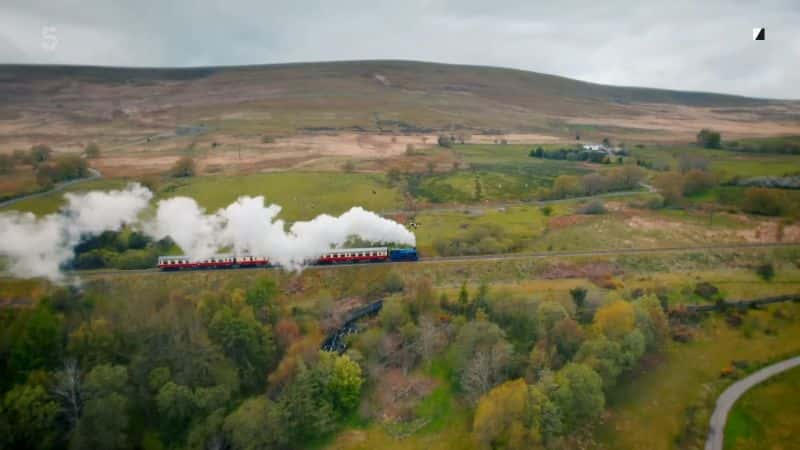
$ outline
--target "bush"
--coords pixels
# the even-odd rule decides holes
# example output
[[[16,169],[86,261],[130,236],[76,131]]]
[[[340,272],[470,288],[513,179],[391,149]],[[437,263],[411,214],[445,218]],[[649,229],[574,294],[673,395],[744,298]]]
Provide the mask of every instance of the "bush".
[[[708,129],[703,129],[697,134],[696,138],[697,144],[705,148],[721,148],[721,134],[712,130]]]
[[[39,144],[32,147],[29,151],[29,159],[30,163],[36,165],[47,160],[52,156],[53,150],[48,146],[43,144]]]
[[[84,151],[87,158],[91,158],[92,159],[100,157],[101,153],[100,147],[96,143],[92,142],[93,143],[90,143],[86,146]]]
[[[602,214],[606,214],[607,210],[602,202],[598,200],[594,200],[578,208],[576,211],[579,214],[595,215]]]
[[[271,136],[265,135],[263,137],[262,135],[261,142],[264,144],[270,144],[275,142],[275,138]]]
[[[453,144],[451,137],[443,134],[438,136],[438,138],[437,142],[439,146],[448,148],[452,147],[452,142]]]
[[[752,187],[745,190],[743,199],[742,208],[745,212],[756,214],[771,216],[781,215],[785,211],[784,206],[784,196],[780,191],[763,188]]]
[[[696,284],[694,291],[694,293],[703,298],[709,301],[719,293],[719,289],[711,283],[705,282],[701,282]]]
[[[187,156],[185,156],[176,161],[170,171],[170,175],[177,178],[188,177],[193,177],[196,173],[196,168],[195,163],[193,159]]]
[[[36,173],[37,183],[42,186],[48,186],[53,183],[75,179],[84,177],[88,175],[88,164],[86,160],[76,155],[63,155],[58,157],[52,162],[39,164],[36,169]]]
[[[551,206],[547,205],[544,206],[540,208],[540,212],[545,216],[549,216],[551,215],[553,210]]]
[[[355,171],[356,167],[355,161],[349,160],[344,163],[342,167],[344,171],[350,173]]]
[[[403,291],[404,287],[404,282],[402,278],[398,273],[393,271],[388,273],[384,279],[383,284],[383,290],[387,292],[392,293]]]
[[[406,145],[406,147],[405,154],[408,156],[413,156],[416,154],[416,150],[414,145],[410,143]]]
[[[760,265],[756,268],[756,272],[759,276],[761,278],[766,281],[771,281],[775,275],[775,271],[774,267],[772,263],[767,263]]]

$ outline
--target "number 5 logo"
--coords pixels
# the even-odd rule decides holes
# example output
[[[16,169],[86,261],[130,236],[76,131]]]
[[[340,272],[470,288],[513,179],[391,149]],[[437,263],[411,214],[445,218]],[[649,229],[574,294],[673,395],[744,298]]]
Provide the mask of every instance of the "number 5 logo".
[[[59,42],[56,36],[57,31],[56,27],[50,26],[46,26],[42,28],[41,36],[42,34],[42,41],[41,45],[44,50],[50,52],[55,51],[57,47]]]

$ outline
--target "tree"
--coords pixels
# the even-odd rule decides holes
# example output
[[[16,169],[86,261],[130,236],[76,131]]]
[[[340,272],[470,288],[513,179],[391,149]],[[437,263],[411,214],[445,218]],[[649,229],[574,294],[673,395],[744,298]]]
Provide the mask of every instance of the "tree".
[[[674,172],[665,172],[657,175],[653,181],[653,185],[658,192],[663,198],[665,203],[673,205],[680,203],[683,199],[683,194],[684,190],[683,186],[684,182],[684,178],[681,174]]]
[[[84,367],[91,367],[99,363],[110,363],[122,353],[122,344],[121,340],[113,331],[111,326],[107,320],[101,318],[82,323],[79,328],[70,334],[67,348],[70,353],[78,357]]]
[[[688,153],[682,153],[679,158],[678,167],[681,173],[686,173],[692,170],[707,171],[710,169],[710,161],[705,156]]]
[[[60,359],[62,348],[62,321],[46,304],[42,303],[32,310],[19,314],[18,318],[11,324],[9,331],[10,340],[9,344],[7,365],[10,378],[22,381],[28,372],[37,369],[53,367]]]
[[[93,159],[96,158],[100,157],[101,153],[100,147],[96,143],[92,142],[85,147],[84,152],[87,158]]]
[[[585,337],[583,330],[575,320],[569,317],[565,317],[555,324],[547,337],[549,342],[553,342],[557,351],[561,358],[561,361],[569,361],[578,350]]]
[[[512,354],[512,348],[505,338],[505,334],[496,324],[480,318],[462,326],[455,338],[453,347],[454,367],[459,371],[462,387],[472,399],[477,399],[490,388],[504,379],[505,370]]]
[[[130,447],[130,441],[127,434],[129,424],[128,377],[126,367],[120,366],[104,365],[95,366],[87,375],[84,385],[86,399],[84,403],[82,413],[70,443],[73,449],[124,449]]]
[[[634,306],[636,318],[636,326],[644,335],[647,347],[652,350],[661,348],[665,343],[669,337],[670,332],[668,320],[659,300],[655,295],[647,295],[635,301]]]
[[[598,418],[602,412],[605,404],[605,400],[602,388],[602,381],[599,375],[588,366],[581,364],[570,363],[556,374],[555,383],[556,387],[552,394],[553,401],[561,412],[565,425],[572,429],[584,423],[592,422]]]
[[[334,414],[332,407],[323,393],[316,373],[301,363],[299,366],[297,376],[284,392],[280,400],[280,409],[285,411],[291,442],[300,443],[308,440],[309,438],[326,434],[332,430]]]
[[[33,165],[37,165],[51,158],[53,151],[49,146],[42,144],[38,144],[31,147],[29,151],[29,159]]]
[[[595,315],[594,322],[595,327],[604,335],[610,339],[620,339],[634,329],[635,321],[634,307],[629,303],[623,300],[616,300],[605,305],[598,309]]]
[[[774,267],[772,263],[765,263],[760,265],[756,268],[756,272],[759,276],[761,278],[766,281],[770,281],[774,278],[775,272]]]
[[[563,305],[556,301],[545,301],[540,303],[538,308],[539,326],[539,333],[543,336],[549,334],[555,324],[569,316]]]
[[[361,387],[364,381],[362,375],[360,366],[353,361],[348,356],[327,352],[320,352],[320,358],[316,369],[320,374],[324,390],[334,410],[341,415],[348,413],[358,404]]]
[[[624,368],[624,358],[622,346],[618,342],[602,337],[598,337],[584,342],[575,356],[574,360],[591,368],[601,377],[603,387],[608,390],[615,385],[618,377]]]
[[[691,169],[684,175],[683,194],[689,196],[703,192],[715,186],[716,182],[714,175],[710,172],[697,169]]]
[[[243,309],[235,313],[232,308],[225,306],[215,313],[208,327],[209,337],[220,346],[224,353],[234,361],[239,369],[246,388],[255,389],[261,386],[264,376],[275,362],[276,348],[270,327],[261,324],[253,317],[252,313],[248,314],[249,309]]]
[[[705,148],[721,148],[721,133],[708,129],[704,128],[699,131],[696,137],[697,144]]]
[[[552,192],[553,198],[562,198],[581,195],[583,193],[583,189],[580,177],[568,175],[559,175],[554,181]]]
[[[196,174],[196,166],[194,161],[191,157],[185,156],[177,160],[170,170],[170,175],[175,178],[192,177]]]
[[[556,431],[547,420],[551,417],[559,417],[555,404],[535,386],[528,386],[521,378],[499,385],[482,397],[476,409],[473,421],[473,434],[482,448],[529,449],[542,444]]]
[[[756,187],[751,187],[745,190],[742,205],[742,209],[746,212],[756,214],[771,216],[781,215],[784,211],[785,205],[784,196],[780,191],[772,189]]]
[[[462,312],[467,310],[469,303],[469,294],[466,286],[466,282],[463,282],[459,292],[458,298],[458,302]]]
[[[232,449],[237,450],[267,450],[281,448],[288,444],[290,430],[287,430],[287,419],[280,406],[269,400],[266,396],[261,395],[246,400],[234,411],[224,419],[223,429],[229,435]]]
[[[83,400],[83,393],[82,374],[77,365],[76,360],[69,360],[64,364],[64,368],[55,374],[55,383],[52,389],[52,394],[57,398],[61,405],[61,412],[67,420],[70,429],[75,427],[80,417]]]
[[[442,134],[438,136],[437,142],[440,147],[444,147],[448,148],[452,147],[453,142],[450,136],[443,134]]]
[[[56,422],[59,412],[59,406],[41,385],[27,383],[20,385],[16,385],[6,393],[0,406],[0,421],[5,420],[8,427],[8,432],[0,438],[0,444],[4,444],[4,448],[48,449],[53,447],[56,440]]]
[[[588,292],[586,288],[578,286],[574,288],[569,291],[572,300],[577,310],[582,309],[585,305],[586,298]]]
[[[586,195],[595,195],[599,193],[605,192],[609,189],[611,182],[607,176],[596,173],[592,173],[585,175],[581,178],[581,182],[583,191]]]

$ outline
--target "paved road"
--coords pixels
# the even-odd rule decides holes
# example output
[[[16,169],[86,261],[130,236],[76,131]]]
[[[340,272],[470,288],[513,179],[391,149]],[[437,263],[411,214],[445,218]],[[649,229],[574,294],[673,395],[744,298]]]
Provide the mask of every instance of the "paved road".
[[[705,447],[705,450],[723,450],[723,443],[725,426],[728,414],[739,397],[752,387],[775,375],[792,368],[800,365],[800,355],[766,367],[765,367],[728,387],[717,400],[716,407],[710,421],[710,427]]]
[[[52,189],[23,196],[14,198],[0,203],[0,208],[3,208],[24,200],[40,197],[62,190],[69,186],[88,181],[101,178],[101,173],[95,169],[89,168],[90,176],[88,177],[75,179],[57,183]]]

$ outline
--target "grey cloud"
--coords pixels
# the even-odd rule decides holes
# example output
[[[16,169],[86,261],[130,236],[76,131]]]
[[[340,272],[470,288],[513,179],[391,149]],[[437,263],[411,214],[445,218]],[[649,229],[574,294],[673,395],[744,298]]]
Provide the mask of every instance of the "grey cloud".
[[[800,60],[800,3],[795,0],[752,1],[726,0],[649,2],[615,0],[597,1],[562,0],[557,2],[461,0],[412,0],[391,3],[360,0],[323,1],[187,0],[160,1],[56,0],[5,0],[0,8],[0,62],[90,64],[137,66],[180,66],[230,64],[251,64],[327,60],[395,58],[510,67],[555,74],[602,83],[723,92],[765,97],[800,98],[800,72],[794,68]],[[58,48],[46,52],[41,45],[41,27],[57,27]],[[767,42],[751,41],[752,27],[767,26]]]

